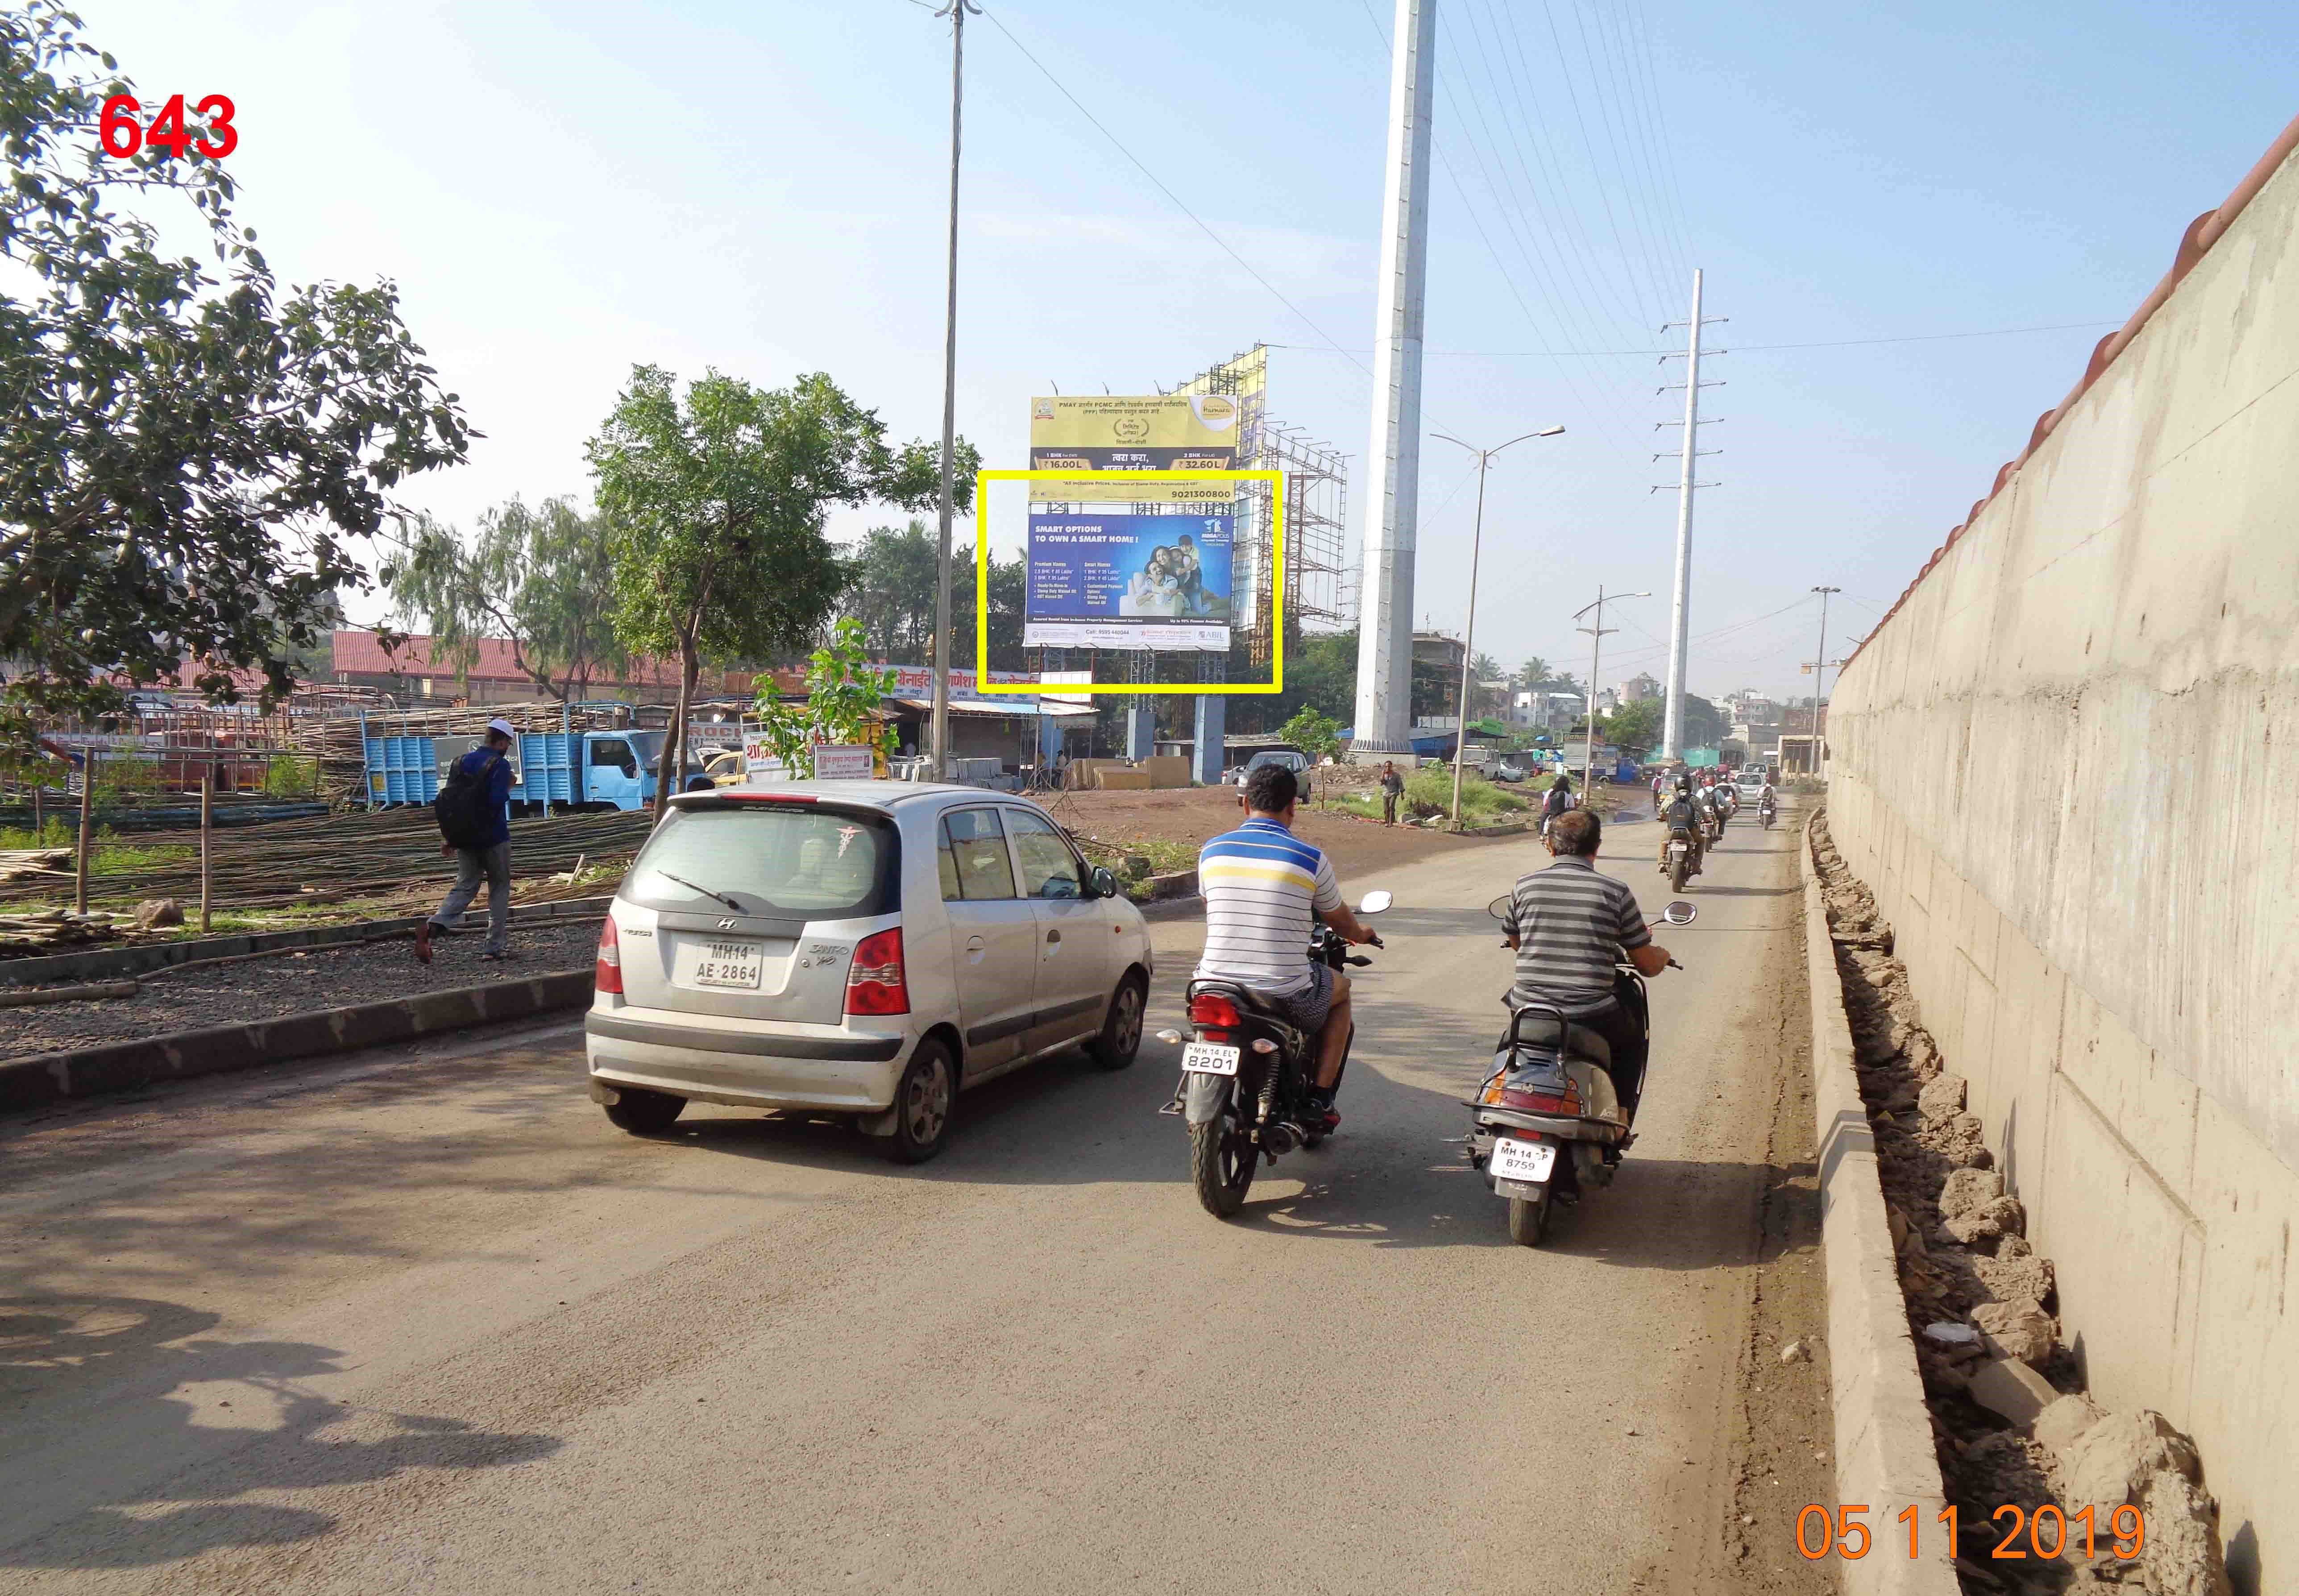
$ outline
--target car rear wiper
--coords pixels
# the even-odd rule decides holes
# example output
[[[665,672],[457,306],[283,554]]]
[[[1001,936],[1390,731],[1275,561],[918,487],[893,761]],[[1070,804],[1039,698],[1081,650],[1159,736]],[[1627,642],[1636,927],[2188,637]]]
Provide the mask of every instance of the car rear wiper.
[[[743,912],[743,907],[738,901],[731,896],[702,886],[660,868],[653,868],[655,873],[705,896],[714,899],[739,913]]]

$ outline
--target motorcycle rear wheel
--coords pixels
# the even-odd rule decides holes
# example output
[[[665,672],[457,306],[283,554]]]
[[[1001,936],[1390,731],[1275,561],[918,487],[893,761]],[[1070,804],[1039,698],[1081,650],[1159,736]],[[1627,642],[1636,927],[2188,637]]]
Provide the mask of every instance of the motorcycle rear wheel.
[[[1670,875],[1672,889],[1680,894],[1684,890],[1689,867],[1689,860],[1681,856],[1672,862]]]
[[[1246,1137],[1233,1093],[1215,1120],[1190,1126],[1191,1180],[1203,1208],[1215,1217],[1227,1218],[1239,1211],[1253,1179],[1259,1152]]]
[[[1540,1195],[1533,1199],[1510,1199],[1508,1204],[1508,1231],[1513,1242],[1527,1247],[1538,1247],[1542,1240],[1552,1201],[1552,1190],[1544,1184],[1540,1188]]]

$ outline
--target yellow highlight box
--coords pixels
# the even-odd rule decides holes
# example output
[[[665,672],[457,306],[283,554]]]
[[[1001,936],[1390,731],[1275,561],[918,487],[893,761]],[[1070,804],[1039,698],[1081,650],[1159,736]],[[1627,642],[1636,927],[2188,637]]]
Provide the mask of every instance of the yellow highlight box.
[[[976,690],[984,694],[1029,694],[1050,690],[1046,683],[994,684],[988,667],[989,540],[986,528],[989,485],[993,482],[1031,482],[1058,490],[1032,494],[1031,503],[1211,503],[1204,484],[1265,482],[1271,487],[1272,543],[1271,619],[1273,642],[1273,678],[1268,684],[1172,683],[1056,684],[1050,690],[1069,694],[1120,694],[1192,696],[1202,694],[1269,694],[1282,692],[1284,503],[1282,472],[1274,470],[1136,472],[1080,472],[1073,470],[1004,470],[977,471],[975,506],[976,530]],[[1233,613],[1236,595],[1233,562],[1232,592]]]

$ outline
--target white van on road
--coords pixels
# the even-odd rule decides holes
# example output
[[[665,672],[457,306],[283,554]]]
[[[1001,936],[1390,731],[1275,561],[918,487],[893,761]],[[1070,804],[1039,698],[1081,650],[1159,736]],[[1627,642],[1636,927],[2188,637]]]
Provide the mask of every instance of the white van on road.
[[[716,789],[677,795],[618,891],[602,931],[585,1045],[591,1093],[618,1126],[641,1135],[668,1130],[689,1101],[848,1115],[899,1161],[919,1161],[942,1150],[957,1093],[1081,1043],[1105,1068],[1123,1068],[1136,1056],[1153,964],[1146,925],[1106,869],[1092,867],[1036,803],[972,787],[858,780]]]

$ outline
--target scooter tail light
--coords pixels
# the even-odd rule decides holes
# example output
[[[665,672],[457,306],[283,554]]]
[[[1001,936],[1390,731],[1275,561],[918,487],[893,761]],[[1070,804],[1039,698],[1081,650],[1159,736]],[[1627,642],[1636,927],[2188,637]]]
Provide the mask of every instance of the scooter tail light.
[[[624,992],[618,930],[614,919],[610,916],[604,919],[597,947],[594,968],[594,990],[599,993],[620,996]]]
[[[910,1010],[907,992],[906,973],[901,928],[897,926],[867,936],[857,945],[849,971],[843,1011],[849,1015],[875,1016],[908,1014]]]

